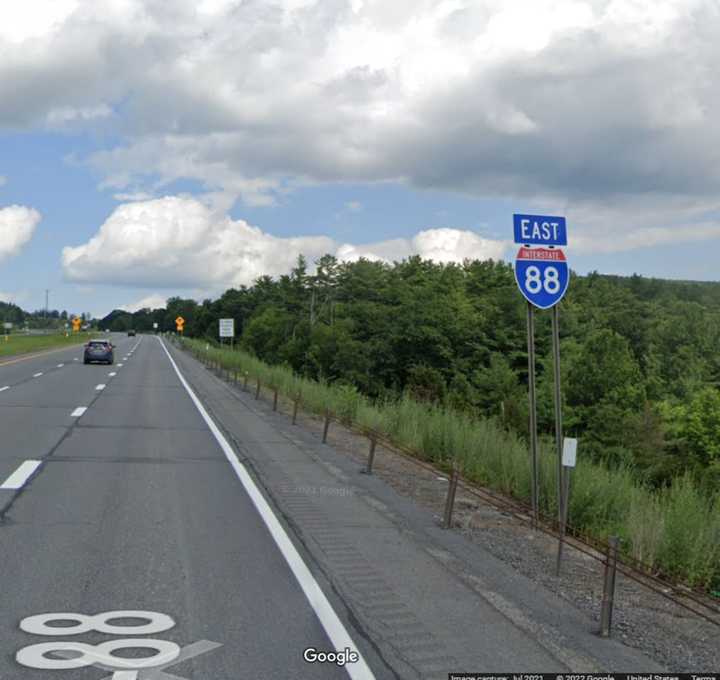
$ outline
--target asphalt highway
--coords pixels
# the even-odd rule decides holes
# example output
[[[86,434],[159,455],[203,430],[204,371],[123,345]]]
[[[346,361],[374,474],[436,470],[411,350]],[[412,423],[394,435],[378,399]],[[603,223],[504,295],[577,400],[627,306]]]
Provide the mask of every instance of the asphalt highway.
[[[358,645],[357,633],[318,583],[222,435],[205,416],[158,337],[115,335],[116,365],[83,365],[81,348],[65,349],[0,364],[0,677],[4,680],[123,680],[321,678],[385,678]],[[337,650],[345,645],[361,654],[359,661],[342,667],[333,663],[308,663],[303,657],[304,649]]]

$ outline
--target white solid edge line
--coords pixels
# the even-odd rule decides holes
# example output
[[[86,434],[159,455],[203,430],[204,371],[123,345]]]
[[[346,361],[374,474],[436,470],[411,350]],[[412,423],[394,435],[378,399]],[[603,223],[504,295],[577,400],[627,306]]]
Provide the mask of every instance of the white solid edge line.
[[[298,582],[307,599],[336,650],[342,650],[348,647],[358,653],[358,661],[344,666],[352,680],[375,680],[375,676],[364,659],[358,647],[354,642],[327,599],[325,595],[262,494],[245,468],[240,462],[233,450],[185,379],[161,338],[157,338],[185,389],[214,436],[251,499],[272,537]]]
[[[10,475],[7,479],[0,487],[0,489],[7,489],[16,490],[22,488],[29,478],[42,463],[42,461],[34,460],[27,460],[20,465],[15,472]]]
[[[79,417],[83,415],[86,411],[88,407],[78,407],[72,412],[71,416],[74,417]]]

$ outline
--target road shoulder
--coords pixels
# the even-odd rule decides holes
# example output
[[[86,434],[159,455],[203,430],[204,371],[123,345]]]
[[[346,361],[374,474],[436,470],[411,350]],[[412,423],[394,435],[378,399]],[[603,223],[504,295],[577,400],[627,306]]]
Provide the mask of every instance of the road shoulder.
[[[435,516],[403,497],[377,477],[359,474],[357,462],[319,441],[316,433],[291,424],[286,415],[273,412],[269,404],[219,380],[186,353],[171,349],[180,368],[261,485],[268,498],[312,560],[311,569],[322,572],[351,615],[395,672],[402,677],[446,677],[448,671],[548,671],[662,671],[655,662],[618,642],[598,638],[588,617],[517,573],[460,534],[439,529]]]

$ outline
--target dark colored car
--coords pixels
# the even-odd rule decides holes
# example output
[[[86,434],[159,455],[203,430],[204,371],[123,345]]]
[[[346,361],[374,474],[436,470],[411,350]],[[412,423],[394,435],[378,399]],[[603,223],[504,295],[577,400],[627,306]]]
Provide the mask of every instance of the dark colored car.
[[[129,337],[133,337],[136,335],[136,331],[134,330],[128,330],[127,334]]]
[[[84,352],[84,364],[88,364],[92,362],[98,362],[110,364],[114,364],[114,345],[108,340],[100,339],[90,341],[85,345]]]

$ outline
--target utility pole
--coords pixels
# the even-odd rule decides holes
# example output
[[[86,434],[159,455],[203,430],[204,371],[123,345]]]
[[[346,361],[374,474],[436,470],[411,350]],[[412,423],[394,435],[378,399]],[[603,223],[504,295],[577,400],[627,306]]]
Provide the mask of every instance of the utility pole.
[[[45,317],[47,320],[49,309],[49,289],[46,289],[45,292],[46,294]]]

